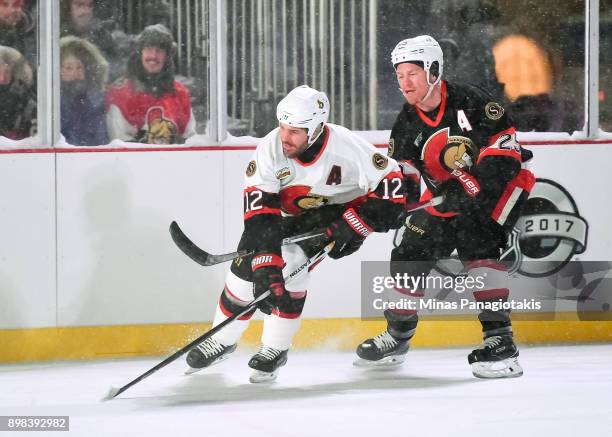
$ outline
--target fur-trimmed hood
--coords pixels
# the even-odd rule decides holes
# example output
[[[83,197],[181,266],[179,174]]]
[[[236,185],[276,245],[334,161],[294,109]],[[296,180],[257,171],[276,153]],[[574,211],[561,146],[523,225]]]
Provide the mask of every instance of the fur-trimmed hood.
[[[19,87],[29,88],[33,83],[33,74],[32,69],[28,62],[20,52],[14,48],[0,45],[0,63],[6,64],[10,69],[12,78],[11,81],[11,85],[21,86]]]
[[[85,74],[87,85],[99,91],[104,90],[108,79],[109,64],[100,51],[95,45],[84,39],[73,36],[67,36],[60,39],[61,59],[62,63],[67,56],[74,56],[82,62],[85,68]]]

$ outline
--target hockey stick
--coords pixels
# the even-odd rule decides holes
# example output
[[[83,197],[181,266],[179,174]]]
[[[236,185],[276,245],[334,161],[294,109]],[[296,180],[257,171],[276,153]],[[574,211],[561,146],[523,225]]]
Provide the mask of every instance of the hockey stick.
[[[423,209],[440,205],[444,200],[444,196],[437,196],[425,201],[410,203],[406,205],[405,212],[407,213],[411,213],[421,209]]]
[[[170,233],[173,240],[180,250],[191,259],[202,266],[210,266],[232,260],[236,258],[251,255],[253,251],[242,250],[223,254],[211,254],[200,248],[189,239],[181,229],[175,220],[170,224]],[[418,202],[406,205],[406,214],[414,211],[432,206],[437,206],[443,201],[443,197],[439,196],[423,202]],[[325,235],[324,233],[305,233],[283,239],[282,245],[286,245]]]
[[[161,362],[144,373],[120,388],[112,387],[107,394],[102,400],[111,400],[129,388],[177,359],[198,344],[211,337],[233,321],[254,309],[258,303],[267,298],[270,294],[270,290],[268,290],[246,305],[242,311],[233,315],[214,327],[185,346]],[[334,242],[330,242],[320,251],[312,257],[307,260],[296,269],[285,277],[285,281],[289,281],[301,272],[325,257],[333,247]]]
[[[210,266],[232,260],[236,258],[251,255],[253,251],[242,250],[229,253],[216,255],[211,254],[200,248],[190,240],[180,228],[176,221],[173,221],[170,226],[170,233],[173,240],[181,251],[195,262],[203,266]],[[282,239],[282,246],[317,237],[324,236],[324,233],[306,233]]]

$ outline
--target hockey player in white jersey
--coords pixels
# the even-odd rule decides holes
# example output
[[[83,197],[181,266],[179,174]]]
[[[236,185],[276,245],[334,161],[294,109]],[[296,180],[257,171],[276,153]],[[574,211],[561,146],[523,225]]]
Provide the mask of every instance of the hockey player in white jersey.
[[[287,354],[293,338],[299,327],[301,314],[306,297],[311,267],[285,283],[283,276],[294,270],[332,240],[336,243],[328,255],[335,259],[348,255],[359,249],[367,236],[373,232],[386,232],[395,225],[404,208],[405,195],[402,175],[397,163],[378,152],[376,148],[344,127],[327,123],[330,109],[328,97],[323,93],[304,85],[292,90],[277,106],[279,126],[263,138],[247,167],[244,188],[244,229],[238,250],[252,249],[253,255],[233,261],[217,306],[213,326],[240,311],[255,297],[270,289],[272,293],[259,308],[265,313],[260,349],[247,364],[254,369],[250,382],[275,380],[279,368],[287,362]],[[241,317],[212,337],[191,350],[186,358],[192,372],[217,363],[232,353],[254,312]],[[324,231],[325,237],[282,246],[282,238],[316,230]]]

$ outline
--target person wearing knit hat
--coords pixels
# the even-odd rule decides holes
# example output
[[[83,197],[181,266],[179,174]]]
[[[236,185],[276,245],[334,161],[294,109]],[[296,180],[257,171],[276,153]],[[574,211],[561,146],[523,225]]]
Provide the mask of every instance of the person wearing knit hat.
[[[174,40],[169,30],[160,23],[146,27],[137,37],[135,50],[128,59],[126,75],[109,89],[106,102],[107,112],[107,127],[110,138],[154,144],[173,144],[182,143],[188,137],[195,134],[195,121],[191,104],[191,97],[187,88],[175,79],[175,71],[173,58],[175,50]]]

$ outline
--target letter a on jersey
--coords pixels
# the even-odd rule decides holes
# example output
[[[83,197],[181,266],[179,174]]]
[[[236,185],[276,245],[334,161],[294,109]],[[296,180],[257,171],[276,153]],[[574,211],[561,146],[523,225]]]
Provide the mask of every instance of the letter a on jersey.
[[[468,132],[472,130],[472,128],[463,110],[458,110],[457,113],[457,120],[458,124],[461,128],[463,131]]]
[[[337,165],[333,165],[326,182],[327,185],[337,185],[341,183],[342,176],[341,175],[341,167]]]

